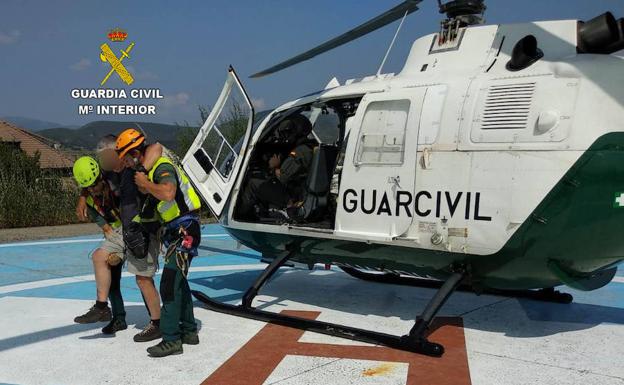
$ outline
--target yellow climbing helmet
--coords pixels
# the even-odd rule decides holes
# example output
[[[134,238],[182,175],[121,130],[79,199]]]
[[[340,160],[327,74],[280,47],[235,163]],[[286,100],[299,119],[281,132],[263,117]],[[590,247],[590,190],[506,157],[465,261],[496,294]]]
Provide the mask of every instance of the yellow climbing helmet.
[[[73,167],[73,173],[74,177],[80,186],[84,188],[91,186],[96,182],[100,174],[100,170],[98,162],[92,157],[88,156],[83,156],[76,160]]]

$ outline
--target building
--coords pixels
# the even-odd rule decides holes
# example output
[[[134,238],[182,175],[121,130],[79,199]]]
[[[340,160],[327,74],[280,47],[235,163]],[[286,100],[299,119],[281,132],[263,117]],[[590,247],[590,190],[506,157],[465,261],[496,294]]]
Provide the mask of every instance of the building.
[[[47,170],[53,170],[65,173],[69,171],[73,164],[73,160],[71,156],[66,154],[58,148],[58,144],[48,139],[25,130],[5,121],[0,121],[0,143],[12,145],[21,150],[30,156],[34,156],[38,152],[40,155],[40,168]]]

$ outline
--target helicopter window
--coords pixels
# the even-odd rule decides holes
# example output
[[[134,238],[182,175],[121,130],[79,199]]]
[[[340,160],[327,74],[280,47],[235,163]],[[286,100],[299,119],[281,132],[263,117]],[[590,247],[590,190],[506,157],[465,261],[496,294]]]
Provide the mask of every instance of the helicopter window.
[[[208,156],[210,162],[225,180],[229,177],[232,167],[240,151],[240,146],[235,145],[242,141],[247,129],[252,112],[248,106],[244,101],[244,97],[238,88],[233,88],[229,97],[218,118],[213,130],[210,131],[203,143],[202,147]]]
[[[303,113],[312,123],[314,136],[322,143],[335,143],[338,139],[340,120],[339,116],[333,108],[328,108],[324,105],[320,107],[313,106],[310,110]]]
[[[356,160],[357,164],[368,164],[372,165],[379,164],[402,164],[404,155],[404,143],[410,100],[395,100],[393,101],[385,101],[373,102],[369,104],[364,115],[359,140]]]

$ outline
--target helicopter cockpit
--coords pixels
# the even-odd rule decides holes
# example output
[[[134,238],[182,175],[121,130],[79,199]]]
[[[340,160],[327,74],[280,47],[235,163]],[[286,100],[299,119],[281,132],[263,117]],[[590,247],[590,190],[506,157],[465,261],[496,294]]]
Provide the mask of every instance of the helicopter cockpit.
[[[272,224],[281,224],[286,223],[297,226],[332,228],[335,216],[342,157],[345,148],[346,126],[347,119],[355,114],[360,98],[344,100],[333,100],[313,103],[295,107],[274,114],[266,125],[253,150],[234,210],[234,219],[241,221]]]

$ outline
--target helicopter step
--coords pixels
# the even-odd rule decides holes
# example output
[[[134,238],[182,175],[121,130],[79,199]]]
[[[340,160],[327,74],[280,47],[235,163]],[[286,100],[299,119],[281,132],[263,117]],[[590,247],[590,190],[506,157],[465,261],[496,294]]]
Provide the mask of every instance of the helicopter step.
[[[216,301],[207,295],[197,290],[192,291],[193,296],[205,304],[209,310],[241,317],[314,332],[331,336],[375,344],[434,357],[441,357],[444,352],[444,346],[434,342],[430,342],[427,337],[433,319],[451,295],[460,285],[466,275],[464,269],[459,269],[450,276],[441,286],[420,315],[416,318],[415,323],[407,335],[399,336],[325,322],[284,315],[256,309],[252,305],[253,300],[259,291],[274,274],[288,261],[293,253],[289,253],[275,258],[260,275],[244,294],[241,305],[232,305]]]
[[[490,288],[477,291],[470,285],[459,285],[456,291],[467,292],[472,292],[478,295],[485,294],[508,297],[532,299],[537,301],[568,304],[574,300],[571,294],[558,291],[553,288],[546,288],[538,290],[510,290],[492,289]],[[439,288],[445,283],[439,280],[413,277],[394,273],[388,273],[368,272],[352,267],[341,265],[339,268],[352,277],[372,282],[392,284],[428,288]]]

